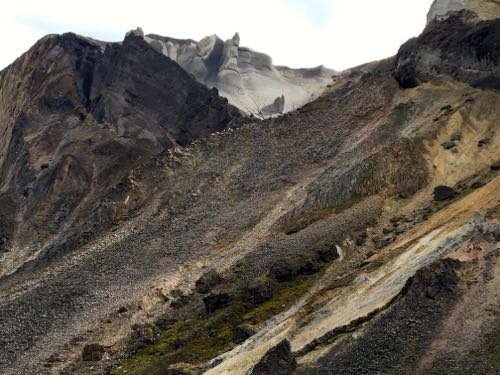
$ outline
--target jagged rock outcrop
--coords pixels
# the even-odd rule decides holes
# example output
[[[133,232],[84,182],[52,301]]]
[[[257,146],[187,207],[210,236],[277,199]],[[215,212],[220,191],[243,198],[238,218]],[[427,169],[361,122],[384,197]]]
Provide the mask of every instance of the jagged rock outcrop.
[[[483,19],[494,19],[500,17],[500,2],[497,0],[435,0],[432,5],[427,18],[427,24],[437,19],[440,20],[444,19],[450,15],[450,13],[465,10],[470,10],[479,17]]]
[[[290,343],[285,340],[269,351],[254,368],[251,373],[251,375],[289,375],[295,370],[297,365],[290,348]]]
[[[459,12],[454,12],[442,21],[435,20],[429,24],[420,36],[409,41],[400,48],[396,58],[396,67],[394,75],[402,87],[408,88],[413,87],[439,77],[446,77],[466,83],[476,87],[493,88],[500,89],[500,18],[484,21],[477,20],[472,12],[466,9]]]
[[[308,69],[291,69],[286,67],[274,66],[270,57],[262,53],[256,52],[248,48],[240,46],[240,37],[237,32],[232,39],[224,41],[215,35],[209,36],[198,42],[191,40],[181,40],[155,35],[148,35],[144,38],[154,49],[170,57],[200,81],[209,87],[216,87],[222,96],[228,98],[229,102],[247,113],[260,117],[265,117],[286,112],[298,108],[319,96],[330,82],[334,71],[321,66],[316,68]]]
[[[0,73],[0,158],[0,198],[1,206],[0,234],[3,238],[0,258],[1,276],[11,273],[22,267],[30,267],[48,263],[59,254],[87,241],[98,228],[108,226],[120,215],[109,199],[104,207],[99,201],[109,188],[119,182],[132,168],[153,155],[174,147],[185,146],[196,139],[237,124],[240,112],[217,94],[215,89],[209,90],[195,80],[174,62],[150,48],[139,33],[131,33],[120,43],[104,43],[71,34],[46,36],[28,52]],[[117,205],[123,207],[124,198]]]

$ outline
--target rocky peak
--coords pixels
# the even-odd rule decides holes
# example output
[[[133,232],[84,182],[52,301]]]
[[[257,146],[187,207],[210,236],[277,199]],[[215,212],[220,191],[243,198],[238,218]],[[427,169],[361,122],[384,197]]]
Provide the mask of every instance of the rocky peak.
[[[233,37],[224,41],[216,35],[210,35],[197,42],[190,39],[182,40],[156,35],[147,35],[145,39],[155,50],[166,55],[195,77],[200,82],[209,87],[216,87],[221,95],[227,98],[231,104],[248,114],[252,114],[258,117],[266,117],[280,114],[298,108],[319,96],[331,81],[331,77],[335,72],[327,68],[293,69],[273,65],[271,57],[265,54],[240,46],[240,36],[238,32]]]
[[[427,21],[429,23],[435,19],[442,19],[447,18],[450,13],[465,10],[473,11],[480,19],[492,19],[500,17],[500,3],[496,0],[435,0],[428,14]]]
[[[132,31],[127,32],[126,37],[133,36],[144,37],[144,32],[142,28],[140,27],[138,27],[134,30],[130,30]]]
[[[236,32],[232,39],[232,40],[234,44],[234,45],[239,46],[240,44],[240,36],[238,32]]]

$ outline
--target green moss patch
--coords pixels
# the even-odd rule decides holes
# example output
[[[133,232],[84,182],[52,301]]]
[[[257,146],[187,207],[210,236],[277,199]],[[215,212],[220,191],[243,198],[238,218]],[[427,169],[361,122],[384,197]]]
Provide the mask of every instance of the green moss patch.
[[[279,284],[273,298],[253,308],[248,309],[245,299],[245,293],[237,290],[231,290],[234,296],[231,305],[209,316],[202,313],[194,314],[188,319],[176,323],[170,328],[161,333],[156,343],[148,345],[140,349],[126,362],[113,373],[117,375],[128,374],[136,374],[161,375],[164,370],[177,363],[186,363],[199,366],[236,346],[233,340],[233,331],[235,327],[242,324],[259,325],[283,311],[304,294],[313,282],[314,277],[300,276],[291,281]],[[262,276],[255,281],[262,281]]]
[[[219,279],[219,284],[211,290],[211,294],[204,297],[204,302],[209,296],[227,295],[228,304],[220,304],[208,311],[199,307],[191,312],[187,307],[182,311],[188,311],[182,320],[164,328],[160,334],[145,336],[141,334],[132,337],[130,348],[131,356],[122,366],[114,371],[115,375],[129,374],[140,375],[160,375],[172,365],[182,364],[199,368],[210,360],[231,349],[241,342],[241,334],[237,327],[252,327],[251,331],[258,330],[266,321],[287,309],[301,297],[322,274],[331,262],[338,258],[336,247],[327,241],[320,241],[299,256],[285,257],[275,264],[268,273],[243,282],[239,273],[225,280]],[[281,268],[277,274],[272,269],[277,267]]]

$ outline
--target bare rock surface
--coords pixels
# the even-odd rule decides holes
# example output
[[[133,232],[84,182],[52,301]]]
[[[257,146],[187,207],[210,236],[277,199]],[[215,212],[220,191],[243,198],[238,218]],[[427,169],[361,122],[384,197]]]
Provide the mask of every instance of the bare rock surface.
[[[222,97],[226,97],[230,103],[245,112],[260,117],[266,117],[287,112],[296,109],[318,97],[332,81],[332,76],[335,72],[322,66],[309,69],[295,69],[273,65],[271,57],[262,53],[240,46],[240,37],[237,32],[232,39],[224,41],[215,35],[208,36],[198,42],[191,40],[182,40],[154,35],[147,35],[145,39],[156,50],[168,56],[203,83],[209,87],[216,87]]]
[[[41,267],[93,237],[102,228],[110,227],[120,214],[114,206],[117,200],[123,202],[128,198],[121,195],[125,191],[117,185],[133,168],[152,156],[168,149],[186,145],[199,138],[231,126],[238,126],[241,113],[224,99],[194,80],[181,68],[169,59],[151,49],[141,36],[130,35],[120,44],[107,44],[71,34],[49,36],[41,40],[28,52],[0,73],[0,130],[4,135],[0,141],[0,202],[4,202],[0,232],[3,236],[0,277],[24,270],[29,271]],[[97,203],[98,197],[111,195],[107,203]],[[125,185],[134,183],[129,180]]]
[[[464,10],[469,10],[475,13],[479,17],[483,19],[492,19],[500,17],[500,3],[495,0],[435,0],[432,5],[427,18],[427,22],[429,23],[436,19],[443,19],[450,15],[450,13],[457,12]]]
[[[462,10],[458,12],[452,12],[449,17],[441,21],[435,20],[427,25],[423,33],[418,37],[410,40],[401,47],[396,58],[396,68],[394,75],[402,87],[410,88],[438,77],[449,77],[476,87],[493,88],[500,89],[500,18],[485,21],[479,20],[474,20],[474,14],[468,10]]]

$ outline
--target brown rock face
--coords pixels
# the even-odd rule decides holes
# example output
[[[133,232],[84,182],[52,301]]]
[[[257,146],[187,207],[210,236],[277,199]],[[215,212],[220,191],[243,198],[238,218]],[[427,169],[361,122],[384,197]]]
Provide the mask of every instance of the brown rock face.
[[[22,267],[29,270],[50,262],[55,257],[88,240],[97,231],[110,225],[119,215],[115,202],[97,203],[110,187],[115,186],[132,168],[151,156],[178,145],[185,146],[194,140],[230,126],[236,126],[240,115],[238,110],[230,106],[214,89],[210,90],[198,83],[173,61],[150,48],[141,37],[130,35],[121,43],[108,44],[70,34],[47,36],[0,74],[0,200],[1,208],[0,223],[1,251],[3,255],[1,276],[12,273]]]

